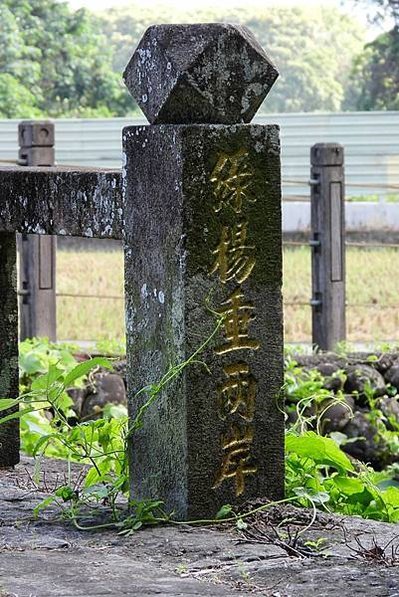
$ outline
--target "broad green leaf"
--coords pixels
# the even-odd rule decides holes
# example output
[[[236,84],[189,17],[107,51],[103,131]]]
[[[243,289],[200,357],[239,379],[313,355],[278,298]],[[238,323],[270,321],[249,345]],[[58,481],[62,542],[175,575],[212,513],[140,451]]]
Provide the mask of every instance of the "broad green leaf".
[[[367,507],[372,503],[379,499],[378,495],[373,493],[369,488],[363,486],[363,490],[357,493],[347,494],[347,503],[352,505],[359,504],[361,505],[363,509]]]
[[[310,491],[307,488],[303,487],[295,487],[294,489],[293,487],[293,491],[298,497],[302,497],[311,500],[312,498]]]
[[[67,393],[63,391],[54,398],[54,403],[56,407],[64,413],[67,413],[70,409],[73,404],[73,400],[72,399]]]
[[[97,484],[84,488],[82,493],[86,496],[89,496],[96,499],[97,500],[103,500],[108,498],[109,496],[109,491],[106,485],[97,483]]]
[[[301,457],[309,458],[319,465],[331,466],[340,471],[353,471],[353,467],[349,459],[346,455],[337,445],[332,439],[318,435],[314,432],[309,431],[299,437],[292,434],[287,434],[286,439],[286,448],[287,452],[291,452],[296,454]]]
[[[55,365],[50,365],[48,372],[45,374],[40,376],[32,382],[31,386],[32,390],[37,391],[42,390],[46,390],[49,388],[58,380],[63,376],[63,370],[59,368]]]
[[[352,478],[339,476],[335,476],[333,480],[335,485],[337,486],[340,491],[346,495],[350,495],[360,493],[364,490],[364,483],[360,480],[356,478]]]
[[[62,498],[64,502],[71,501],[75,500],[77,496],[75,490],[71,487],[67,485],[66,485],[59,487],[55,492],[55,496]]]
[[[0,424],[3,424],[11,420],[18,419],[30,412],[37,410],[36,408],[32,406],[33,407],[28,407],[18,411],[10,414],[4,417],[0,418]]]
[[[111,370],[113,367],[112,363],[108,359],[101,357],[96,357],[80,363],[75,367],[65,376],[64,382],[65,388],[73,384],[73,382],[82,377],[87,375],[92,369],[98,366]]]
[[[21,373],[31,376],[37,373],[43,373],[46,371],[47,367],[40,355],[33,351],[31,351],[25,354],[20,353],[19,360],[19,365]]]
[[[40,448],[49,441],[53,436],[55,438],[60,436],[56,433],[50,433],[52,434],[47,434],[43,436],[38,440],[33,449],[32,454],[35,457],[38,453]]]
[[[319,491],[312,495],[312,499],[315,503],[324,504],[329,502],[330,500],[330,496],[328,492],[323,491]]]
[[[382,499],[384,500],[385,504],[392,506],[396,508],[399,508],[399,489],[395,487],[391,487],[386,490],[382,492]]]
[[[15,399],[3,398],[5,399],[0,399],[0,412],[6,410],[7,410],[19,404],[20,400],[21,399]]]
[[[94,467],[95,466],[91,467],[86,475],[84,483],[84,487],[88,488],[98,482],[99,478],[99,474],[96,468]]]

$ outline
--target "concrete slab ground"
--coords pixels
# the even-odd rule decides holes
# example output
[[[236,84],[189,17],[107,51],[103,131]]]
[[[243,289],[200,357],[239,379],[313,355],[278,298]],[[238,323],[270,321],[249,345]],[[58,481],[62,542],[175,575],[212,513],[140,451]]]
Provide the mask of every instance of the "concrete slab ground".
[[[57,520],[54,510],[48,510],[35,521],[31,510],[58,484],[62,484],[67,471],[65,463],[52,460],[42,461],[40,475],[35,476],[33,460],[25,457],[15,470],[0,470],[0,597],[31,597],[174,596],[207,596],[264,595],[270,597],[330,597],[334,596],[399,597],[399,554],[392,558],[392,547],[399,552],[399,526],[320,513],[307,531],[313,512],[288,506],[271,509],[249,520],[248,528],[240,531],[233,527],[220,525],[216,527],[162,526],[141,530],[126,539],[112,531],[79,531],[66,521]],[[296,543],[290,540],[297,532],[302,533]],[[391,541],[384,555],[380,551]],[[318,544],[326,547],[322,552],[316,548]]]

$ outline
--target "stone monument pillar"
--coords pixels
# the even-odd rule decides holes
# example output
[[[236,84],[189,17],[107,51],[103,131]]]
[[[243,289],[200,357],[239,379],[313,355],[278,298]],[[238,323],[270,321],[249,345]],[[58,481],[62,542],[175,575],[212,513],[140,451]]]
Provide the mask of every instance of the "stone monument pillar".
[[[283,462],[284,422],[280,391],[283,381],[281,207],[279,127],[248,124],[279,75],[275,67],[247,28],[228,24],[152,26],[147,30],[124,73],[125,83],[149,120],[151,125],[126,127],[123,132],[124,168],[125,268],[127,349],[127,369],[130,415],[133,419],[149,395],[136,393],[144,386],[158,382],[171,365],[185,361],[212,335],[205,349],[162,392],[145,414],[143,427],[130,439],[131,498],[158,498],[180,518],[214,516],[222,504],[239,504],[254,497],[282,498],[284,477]],[[214,334],[219,319],[223,322]]]

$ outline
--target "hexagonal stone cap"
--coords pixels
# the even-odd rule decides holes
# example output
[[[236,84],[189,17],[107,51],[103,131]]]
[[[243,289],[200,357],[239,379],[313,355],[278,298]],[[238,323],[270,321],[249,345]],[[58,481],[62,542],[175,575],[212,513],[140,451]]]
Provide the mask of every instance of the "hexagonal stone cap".
[[[176,124],[201,123],[212,123],[229,124],[250,122],[278,76],[278,71],[249,30],[243,26],[227,24],[198,24],[194,25],[159,25],[148,28],[126,68],[123,76],[126,85],[151,124],[172,123]]]

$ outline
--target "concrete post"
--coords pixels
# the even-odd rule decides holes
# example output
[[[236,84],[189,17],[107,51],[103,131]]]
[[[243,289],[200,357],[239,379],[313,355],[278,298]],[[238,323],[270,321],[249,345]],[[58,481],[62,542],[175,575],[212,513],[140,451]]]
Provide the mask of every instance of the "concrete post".
[[[20,339],[35,337],[47,337],[51,340],[56,341],[56,237],[45,235],[23,235],[17,239],[20,253]],[[19,124],[19,159],[21,166],[54,166],[54,124],[47,121],[24,121]]]
[[[334,350],[337,344],[346,339],[345,318],[345,229],[344,154],[343,147],[337,144],[320,144],[314,145],[311,149],[311,220],[312,236],[311,240],[312,252],[312,335],[313,345],[321,350]]]

